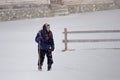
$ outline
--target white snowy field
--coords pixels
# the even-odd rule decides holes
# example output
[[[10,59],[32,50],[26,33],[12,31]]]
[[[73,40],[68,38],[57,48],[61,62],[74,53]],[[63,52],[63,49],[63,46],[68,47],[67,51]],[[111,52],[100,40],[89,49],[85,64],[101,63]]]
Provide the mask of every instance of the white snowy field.
[[[120,10],[113,10],[109,11],[104,11],[89,13],[84,13],[71,15],[67,16],[50,18],[43,18],[27,20],[13,21],[4,22],[0,22],[0,80],[120,80],[120,42],[110,42],[88,43],[69,43],[69,49],[75,49],[75,51],[71,51],[61,52],[63,51],[60,51],[64,49],[64,45],[61,41],[65,38],[64,37],[62,33],[65,27],[69,30],[100,30],[120,30]],[[46,68],[47,68],[46,57],[45,60],[43,68],[43,71],[38,71],[37,68],[37,61],[38,57],[37,50],[37,45],[34,40],[37,33],[42,27],[43,23],[49,23],[51,26],[51,30],[53,31],[56,50],[53,53],[54,64],[52,70],[53,71],[48,72]],[[100,33],[94,34],[90,33],[92,34],[76,34],[68,35],[69,39],[120,39],[120,33]]]

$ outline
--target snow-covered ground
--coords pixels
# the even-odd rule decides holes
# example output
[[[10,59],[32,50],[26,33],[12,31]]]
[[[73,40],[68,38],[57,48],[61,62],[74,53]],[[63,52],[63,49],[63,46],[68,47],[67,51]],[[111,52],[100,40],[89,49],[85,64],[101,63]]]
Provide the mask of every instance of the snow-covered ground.
[[[75,49],[75,51],[71,51],[61,52],[63,51],[60,51],[64,49],[64,45],[61,41],[65,38],[64,37],[62,33],[65,27],[69,30],[120,30],[120,10],[114,10],[110,11],[104,11],[89,13],[85,13],[77,14],[61,17],[47,18],[43,18],[28,20],[13,21],[5,22],[0,22],[0,80],[120,80],[120,42],[110,42],[88,43],[69,43],[69,48],[71,49]],[[37,45],[34,40],[37,33],[44,23],[50,23],[54,36],[56,49],[53,53],[54,63],[54,64],[51,72],[46,71],[47,65],[45,60],[43,68],[43,71],[38,71],[37,68],[37,61],[38,57],[37,52]],[[102,33],[98,34],[94,34],[90,33],[92,34],[80,34],[68,35],[69,39],[111,39],[109,38],[116,39],[116,38],[120,39],[120,33],[108,33],[104,34]]]

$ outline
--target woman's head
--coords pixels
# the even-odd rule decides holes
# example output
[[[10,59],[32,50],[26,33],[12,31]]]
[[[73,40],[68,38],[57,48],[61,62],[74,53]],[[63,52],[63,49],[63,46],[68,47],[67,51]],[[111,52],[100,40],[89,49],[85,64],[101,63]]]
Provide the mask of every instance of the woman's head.
[[[50,25],[47,23],[46,22],[43,26],[43,30],[50,31]]]

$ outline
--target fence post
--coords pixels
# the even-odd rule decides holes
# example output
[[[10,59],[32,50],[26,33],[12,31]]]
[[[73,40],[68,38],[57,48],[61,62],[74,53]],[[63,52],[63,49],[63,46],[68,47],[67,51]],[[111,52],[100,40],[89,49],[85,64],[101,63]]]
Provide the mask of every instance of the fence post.
[[[67,28],[64,28],[64,33],[65,37],[64,35],[65,41],[64,39],[65,47],[65,51],[68,49],[67,44]]]

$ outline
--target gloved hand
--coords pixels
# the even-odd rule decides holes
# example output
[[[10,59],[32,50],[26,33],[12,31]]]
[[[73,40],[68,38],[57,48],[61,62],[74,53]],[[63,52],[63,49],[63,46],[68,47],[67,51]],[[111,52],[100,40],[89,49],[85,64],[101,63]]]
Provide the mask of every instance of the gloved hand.
[[[54,51],[54,48],[52,48],[51,51]]]
[[[37,38],[39,39],[39,41],[43,39],[41,37]]]
[[[49,50],[50,51],[54,51],[54,47],[50,47]]]

